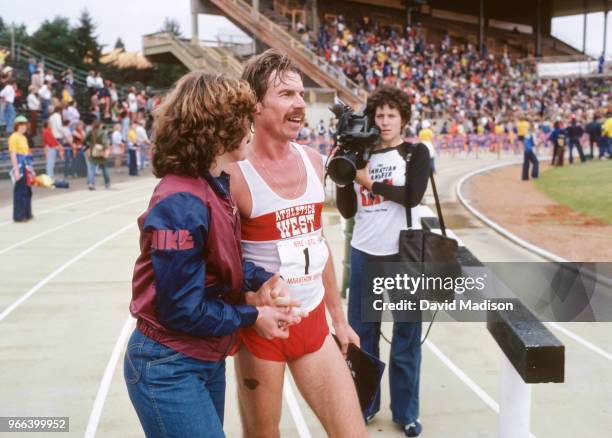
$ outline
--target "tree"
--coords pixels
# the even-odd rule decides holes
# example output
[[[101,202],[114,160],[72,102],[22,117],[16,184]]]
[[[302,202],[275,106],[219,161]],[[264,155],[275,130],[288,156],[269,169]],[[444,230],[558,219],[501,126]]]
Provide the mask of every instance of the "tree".
[[[172,34],[176,36],[177,37],[182,37],[182,33],[180,27],[180,25],[176,19],[174,19],[166,17],[162,26],[159,31],[160,32],[167,32]]]
[[[11,38],[11,27],[14,26],[15,43],[19,43],[28,44],[29,34],[28,36],[27,30],[24,24],[17,25],[6,23],[0,16],[0,45],[8,47],[10,46]]]
[[[99,59],[101,55],[102,47],[98,42],[95,33],[97,27],[87,9],[84,9],[81,13],[77,27],[74,28],[73,33],[74,45],[75,53],[78,57],[80,66],[90,65],[97,66],[99,65]]]
[[[125,50],[125,46],[124,43],[120,37],[116,40],[114,47],[116,49],[120,49]]]
[[[34,32],[30,38],[30,43],[31,47],[44,55],[72,65],[76,64],[80,65],[79,57],[74,50],[74,36],[68,18],[58,16],[51,21],[45,20],[38,29]]]

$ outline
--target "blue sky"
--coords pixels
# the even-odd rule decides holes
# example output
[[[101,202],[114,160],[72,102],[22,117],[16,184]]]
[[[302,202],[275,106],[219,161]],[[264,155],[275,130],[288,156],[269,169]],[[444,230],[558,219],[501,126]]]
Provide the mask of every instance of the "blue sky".
[[[190,14],[190,0],[106,0],[102,1],[82,0],[0,0],[0,16],[7,22],[25,23],[30,32],[34,31],[45,19],[49,19],[57,15],[68,16],[75,24],[81,10],[87,8],[98,25],[99,40],[109,48],[113,46],[117,37],[121,37],[129,51],[141,50],[141,35],[157,31],[166,17],[176,19],[180,24],[184,34],[188,37],[191,33]],[[581,49],[582,45],[583,21],[581,16],[557,18],[553,22],[552,31],[555,36]],[[201,39],[213,40],[217,34],[243,34],[224,17],[200,15],[199,20],[199,35]],[[588,20],[587,52],[596,55],[600,55],[603,44],[603,13],[589,15]],[[612,55],[612,26],[608,23],[608,54]],[[612,23],[612,13],[608,20]]]

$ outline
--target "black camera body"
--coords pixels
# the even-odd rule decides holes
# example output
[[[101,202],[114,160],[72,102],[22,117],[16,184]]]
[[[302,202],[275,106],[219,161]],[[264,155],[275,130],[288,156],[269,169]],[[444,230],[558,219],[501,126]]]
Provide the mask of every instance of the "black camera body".
[[[369,121],[368,116],[361,113],[356,113],[348,106],[344,104],[336,104],[331,109],[338,120],[337,128],[334,137],[334,147],[336,151],[329,161],[327,167],[327,173],[336,184],[345,185],[352,183],[355,178],[357,169],[361,169],[366,166],[372,149],[379,139],[380,133],[379,129]]]

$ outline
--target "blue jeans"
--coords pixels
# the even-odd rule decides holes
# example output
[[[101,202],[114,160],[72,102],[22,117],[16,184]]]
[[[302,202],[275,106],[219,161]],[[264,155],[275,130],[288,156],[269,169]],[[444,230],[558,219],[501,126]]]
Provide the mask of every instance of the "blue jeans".
[[[52,179],[54,179],[54,172],[55,164],[57,159],[58,151],[56,147],[49,147],[47,150],[46,173]]]
[[[147,437],[169,437],[184,438],[224,437],[223,425],[225,394],[225,361],[212,362],[195,359],[165,346],[151,339],[136,329],[129,340],[124,360],[124,375],[130,399],[136,411]]]
[[[610,137],[603,136],[599,138],[599,158],[603,158],[607,155],[612,158],[612,138]]]
[[[419,394],[421,351],[421,322],[394,322],[390,358],[388,367],[391,401],[392,420],[402,426],[413,422],[419,417]],[[364,270],[368,264],[376,262],[399,262],[399,255],[383,256],[374,256],[351,247],[351,272],[348,305],[348,321],[360,338],[361,349],[379,358],[380,322],[361,322],[361,288]],[[363,413],[366,418],[380,410],[380,387],[376,395],[376,400],[370,411]],[[380,276],[385,276],[383,271]]]
[[[145,142],[144,144],[139,145],[140,158],[140,162],[139,166],[141,170],[144,169],[145,163],[147,160],[147,154],[148,146]]]
[[[539,174],[539,162],[533,150],[529,150],[524,152],[524,158],[522,170],[522,180],[529,180],[529,170],[530,162],[533,166],[531,176],[533,178],[538,178]]]
[[[95,179],[98,166],[100,166],[103,176],[105,185],[107,188],[110,184],[110,178],[108,172],[106,161],[102,163],[97,163],[90,160],[88,161],[88,165],[87,180],[88,186],[92,187],[95,186]]]
[[[64,172],[64,177],[67,178],[70,176],[77,176],[74,172],[73,160],[74,160],[72,148],[68,146],[69,147],[64,147],[64,167],[63,174]]]
[[[582,162],[586,161],[580,141],[577,139],[570,139],[569,142],[569,160],[570,164],[573,163],[573,149],[575,146],[577,150],[581,161]]]
[[[13,131],[13,126],[16,115],[15,109],[13,103],[6,102],[4,112],[4,118],[6,125],[6,134],[8,135],[12,133]]]
[[[128,155],[129,175],[132,176],[137,176],[138,174],[137,152],[137,150],[135,149],[129,148],[128,151]]]
[[[31,219],[33,217],[32,212],[32,188],[26,184],[25,165],[20,165],[21,178],[14,183],[13,206],[13,221],[22,221]]]
[[[50,100],[48,99],[41,99],[41,106],[42,108],[41,119],[43,123],[49,118],[49,112]]]

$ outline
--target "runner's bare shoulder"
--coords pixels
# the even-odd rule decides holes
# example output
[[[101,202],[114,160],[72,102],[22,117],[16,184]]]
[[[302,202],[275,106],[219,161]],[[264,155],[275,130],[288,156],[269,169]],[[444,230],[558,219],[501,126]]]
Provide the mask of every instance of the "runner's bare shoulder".
[[[228,164],[224,171],[230,175],[230,189],[233,199],[239,209],[241,216],[249,217],[252,209],[252,203],[251,194],[244,176],[237,162]]]
[[[324,168],[323,163],[324,157],[316,150],[307,146],[302,147],[306,152],[306,153],[314,167],[321,181],[323,180],[324,174]]]

